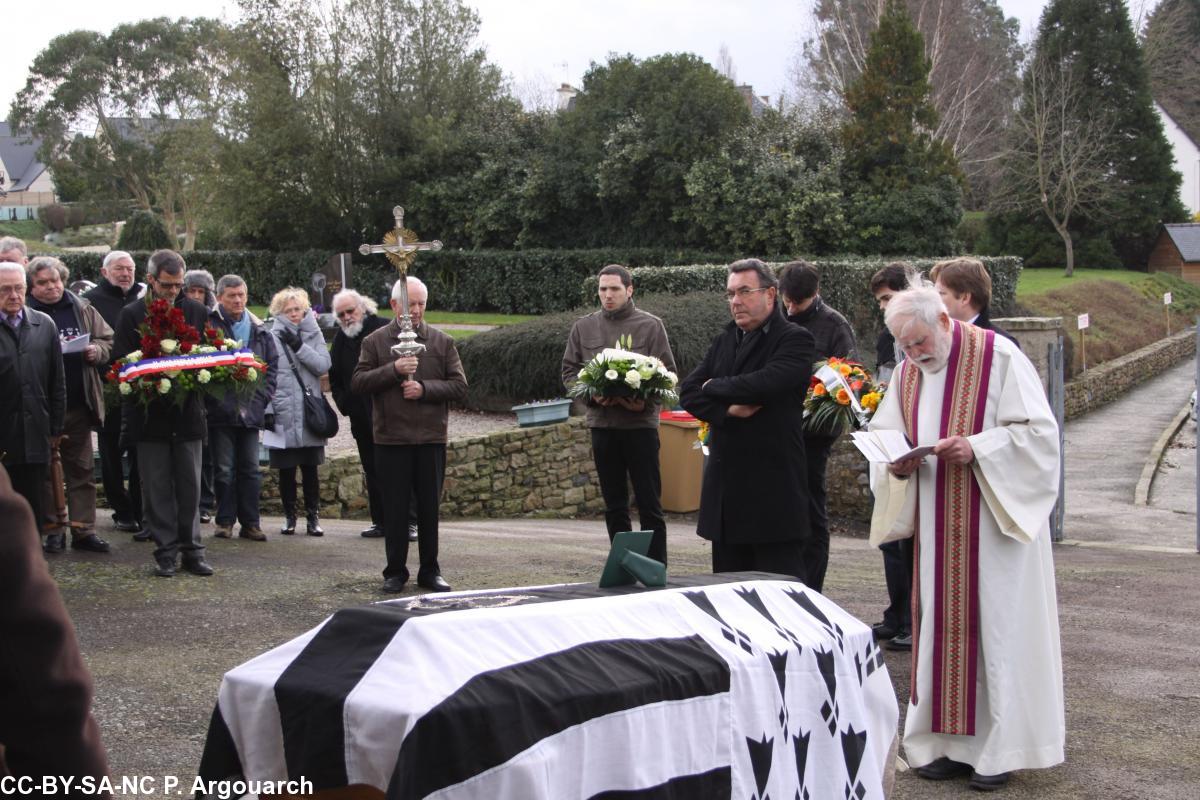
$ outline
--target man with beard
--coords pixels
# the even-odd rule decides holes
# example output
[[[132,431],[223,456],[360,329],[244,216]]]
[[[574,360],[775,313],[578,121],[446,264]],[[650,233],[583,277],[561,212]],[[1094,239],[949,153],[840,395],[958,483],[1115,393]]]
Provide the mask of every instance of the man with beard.
[[[105,416],[104,423],[98,430],[97,442],[100,459],[102,482],[107,503],[113,511],[113,520],[117,530],[133,533],[136,540],[149,541],[149,533],[142,530],[142,509],[141,486],[135,448],[122,446],[120,438],[121,418],[120,408],[112,408]],[[100,272],[102,277],[96,287],[82,295],[99,313],[109,327],[115,331],[122,309],[136,299],[143,286],[135,281],[135,265],[130,253],[123,251],[111,251],[104,258]],[[107,372],[113,359],[111,353],[108,362],[98,365],[101,372]],[[127,487],[123,460],[127,460],[129,467]]]
[[[359,453],[368,495],[371,525],[360,534],[367,538],[382,538],[384,534],[381,489],[375,468],[375,458],[370,398],[354,394],[350,387],[355,368],[358,362],[363,339],[388,323],[376,314],[376,303],[352,289],[344,289],[334,296],[332,306],[339,328],[332,342],[329,376],[330,389],[338,410],[350,420],[352,433]],[[410,541],[416,539],[416,503],[410,502],[408,533]]]
[[[872,465],[872,486],[876,499],[871,529],[871,543],[915,537],[917,612],[913,620],[913,678],[903,741],[907,757],[920,777],[936,781],[969,775],[971,788],[990,791],[1006,784],[1011,770],[1048,767],[1063,761],[1065,732],[1062,672],[1049,517],[1058,495],[1058,430],[1035,369],[1015,345],[993,332],[952,319],[934,287],[926,286],[898,293],[888,304],[884,320],[905,354],[870,428],[902,431],[914,446],[933,445],[932,457]]]
[[[59,446],[69,512],[72,549],[108,553],[110,545],[95,533],[96,491],[93,474],[92,429],[103,425],[105,412],[101,377],[95,366],[107,361],[113,342],[113,332],[95,307],[64,288],[70,272],[58,258],[38,256],[27,267],[31,306],[53,318],[62,342],[84,335],[90,337],[82,352],[64,353],[62,357],[65,377],[66,405],[62,439]],[[52,532],[46,535],[45,550],[51,553],[62,552],[65,544],[63,532]],[[47,504],[42,513],[52,512],[53,487],[47,482]]]

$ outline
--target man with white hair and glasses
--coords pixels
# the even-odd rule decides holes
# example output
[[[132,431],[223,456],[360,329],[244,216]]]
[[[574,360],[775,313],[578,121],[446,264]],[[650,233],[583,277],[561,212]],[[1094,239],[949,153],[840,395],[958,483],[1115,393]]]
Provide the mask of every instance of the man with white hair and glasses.
[[[922,779],[943,780],[969,776],[970,787],[987,791],[1006,785],[1012,770],[1051,767],[1064,759],[1065,721],[1059,633],[1049,521],[1058,493],[1059,448],[1057,427],[1035,368],[1013,343],[994,332],[951,318],[936,289],[926,285],[895,294],[886,308],[885,321],[905,355],[874,418],[870,429],[901,431],[913,446],[933,446],[931,455],[872,466],[872,488],[876,497],[871,533],[872,545],[913,536],[915,545],[912,688],[903,741],[908,761]]]

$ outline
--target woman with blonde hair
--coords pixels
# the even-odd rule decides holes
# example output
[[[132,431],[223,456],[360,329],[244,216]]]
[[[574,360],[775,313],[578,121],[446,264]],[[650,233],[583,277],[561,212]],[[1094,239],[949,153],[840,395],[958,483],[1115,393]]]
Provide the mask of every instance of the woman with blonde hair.
[[[325,440],[306,429],[304,411],[305,389],[319,397],[321,392],[320,376],[329,370],[331,360],[306,292],[302,288],[288,287],[274,294],[269,309],[272,319],[267,323],[282,356],[279,360],[276,391],[271,404],[266,411],[273,419],[268,418],[262,444],[269,449],[270,466],[278,470],[280,493],[286,519],[281,534],[295,534],[297,500],[296,469],[300,468],[302,475],[308,536],[324,535],[319,523],[319,485],[317,468],[324,460]]]

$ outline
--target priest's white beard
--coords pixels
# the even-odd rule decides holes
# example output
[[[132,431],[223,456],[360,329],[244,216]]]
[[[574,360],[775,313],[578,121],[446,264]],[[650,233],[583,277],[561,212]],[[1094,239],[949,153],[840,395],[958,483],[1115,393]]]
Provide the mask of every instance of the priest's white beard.
[[[927,374],[936,374],[946,367],[952,343],[952,338],[949,334],[937,338],[932,352],[920,358],[913,359],[919,368]]]
[[[363,320],[359,320],[348,324],[339,320],[339,324],[344,334],[350,338],[355,338],[360,334],[363,328]]]

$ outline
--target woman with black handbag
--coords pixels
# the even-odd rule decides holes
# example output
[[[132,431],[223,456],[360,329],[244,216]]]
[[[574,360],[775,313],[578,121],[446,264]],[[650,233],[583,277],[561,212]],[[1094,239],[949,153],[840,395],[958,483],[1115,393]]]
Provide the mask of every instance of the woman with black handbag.
[[[296,469],[300,469],[302,475],[308,535],[319,536],[324,534],[319,522],[319,484],[317,468],[323,462],[326,439],[337,433],[337,418],[321,393],[320,376],[328,371],[331,360],[305,290],[289,286],[274,294],[269,309],[272,318],[269,325],[280,352],[276,392],[267,413],[273,415],[264,431],[263,444],[269,450],[270,466],[278,470],[280,493],[286,519],[281,534],[295,534],[297,498]]]

